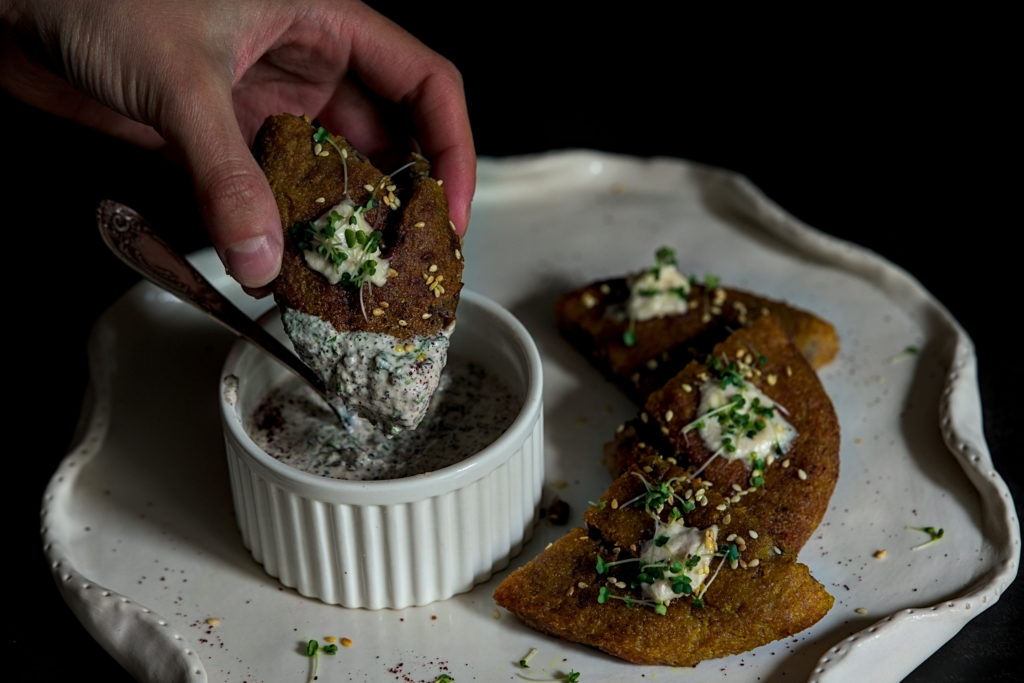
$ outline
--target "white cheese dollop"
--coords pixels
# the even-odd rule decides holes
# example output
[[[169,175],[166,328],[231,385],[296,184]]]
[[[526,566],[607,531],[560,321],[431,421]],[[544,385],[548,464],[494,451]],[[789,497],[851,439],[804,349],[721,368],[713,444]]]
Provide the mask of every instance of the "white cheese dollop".
[[[356,277],[362,264],[367,261],[374,261],[375,269],[374,274],[365,280],[377,286],[383,286],[387,280],[388,260],[381,257],[379,243],[371,250],[366,250],[366,244],[354,243],[350,246],[346,240],[346,230],[361,231],[368,237],[375,230],[365,219],[364,212],[349,199],[345,199],[312,223],[317,234],[313,248],[303,251],[304,259],[308,266],[325,277],[332,285],[338,284],[346,273],[351,277]],[[339,264],[331,260],[328,255],[333,250],[343,253],[345,257]],[[316,247],[323,247],[328,254],[320,253]]]
[[[688,309],[687,297],[690,292],[689,280],[677,268],[674,264],[663,263],[645,271],[630,283],[630,295],[627,305],[629,318],[634,321],[643,321],[655,318],[685,313]]]
[[[718,526],[713,525],[703,530],[686,526],[682,518],[668,522],[657,522],[653,537],[642,546],[640,557],[642,572],[646,566],[655,565],[666,567],[662,578],[650,583],[641,583],[644,597],[661,604],[665,604],[686,594],[674,592],[672,585],[678,577],[689,577],[691,594],[697,595],[710,572],[710,562],[717,549]],[[679,572],[672,572],[670,567],[675,561],[683,565]],[[694,562],[693,557],[699,558]]]
[[[788,451],[799,432],[782,417],[782,410],[765,394],[749,382],[744,382],[742,387],[731,385],[722,388],[720,381],[712,379],[701,386],[701,399],[698,407],[699,433],[707,448],[729,460],[747,459],[753,456],[763,458],[776,451],[776,444],[782,453]],[[729,414],[734,412],[749,417],[749,422],[745,427],[739,426]],[[743,397],[743,404],[738,407],[726,407],[736,401],[736,396]],[[765,409],[770,409],[770,417],[764,414]]]

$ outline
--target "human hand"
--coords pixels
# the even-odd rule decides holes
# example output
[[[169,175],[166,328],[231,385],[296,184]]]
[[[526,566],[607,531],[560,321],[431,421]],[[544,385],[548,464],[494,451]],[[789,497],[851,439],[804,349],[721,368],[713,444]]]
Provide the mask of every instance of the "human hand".
[[[460,76],[454,66],[390,21],[356,0],[58,0],[0,0],[0,85],[29,104],[140,145],[156,148],[168,144],[182,155],[191,174],[198,202],[212,241],[230,273],[245,287],[258,288],[275,278],[281,265],[282,233],[276,205],[267,183],[247,146],[266,116],[283,112],[311,115],[371,156],[399,145],[379,111],[380,102],[398,103],[410,111],[412,131],[447,191],[452,219],[460,236],[465,233],[475,182],[475,156]]]

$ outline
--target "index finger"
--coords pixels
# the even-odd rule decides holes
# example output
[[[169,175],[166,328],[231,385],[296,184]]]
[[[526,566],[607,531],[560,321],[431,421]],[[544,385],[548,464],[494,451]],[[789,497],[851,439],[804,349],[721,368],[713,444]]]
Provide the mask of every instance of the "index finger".
[[[366,8],[367,13],[352,35],[351,67],[368,88],[386,99],[404,104],[411,109],[416,137],[436,170],[436,175],[444,181],[452,220],[459,235],[464,235],[468,226],[471,201],[475,190],[476,174],[476,157],[461,76],[452,63],[429,48],[403,29],[386,18]]]

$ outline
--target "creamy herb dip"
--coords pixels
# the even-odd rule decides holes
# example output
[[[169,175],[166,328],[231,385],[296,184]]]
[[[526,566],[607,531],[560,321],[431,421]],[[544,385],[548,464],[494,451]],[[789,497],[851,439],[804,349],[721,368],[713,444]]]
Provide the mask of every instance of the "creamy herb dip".
[[[387,334],[359,331],[340,332],[330,323],[318,317],[284,307],[281,319],[299,357],[322,379],[330,392],[337,395],[348,410],[368,419],[385,432],[396,433],[403,429],[414,429],[426,413],[431,397],[437,388],[446,360],[449,343],[448,330],[431,337],[417,336],[404,341]]]
[[[686,526],[682,519],[665,522],[657,521],[653,537],[642,545],[640,557],[641,571],[648,567],[660,567],[663,571],[663,577],[650,583],[641,583],[643,593],[646,598],[664,605],[684,594],[674,590],[673,585],[679,585],[678,579],[685,577],[688,581],[689,594],[699,595],[699,590],[710,572],[710,562],[716,551],[718,527],[714,525],[703,530]]]
[[[245,428],[259,447],[282,462],[312,474],[339,479],[364,480],[392,479],[420,474],[455,464],[493,442],[513,423],[522,400],[499,378],[480,365],[460,358],[452,358],[418,428],[389,437],[356,418],[360,425],[341,426],[336,415],[307,385],[297,378],[290,378],[269,393],[250,417]]]
[[[700,436],[708,449],[729,460],[746,459],[752,457],[763,458],[772,453],[780,455],[788,451],[797,436],[797,430],[781,416],[782,408],[750,382],[743,382],[741,386],[723,387],[719,380],[710,380],[701,387],[701,399],[698,408],[698,427]]]

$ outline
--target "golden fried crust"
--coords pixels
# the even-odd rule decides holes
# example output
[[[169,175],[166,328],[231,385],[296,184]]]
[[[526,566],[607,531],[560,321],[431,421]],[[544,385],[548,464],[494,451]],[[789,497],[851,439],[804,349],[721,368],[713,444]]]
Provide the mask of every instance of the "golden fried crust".
[[[730,361],[750,354],[755,374],[747,380],[788,411],[783,415],[799,433],[788,451],[763,471],[763,486],[748,492],[752,467],[745,461],[714,458],[702,472],[702,478],[714,482],[714,490],[733,497],[734,485],[743,490],[740,502],[783,547],[795,551],[802,547],[823,518],[839,472],[839,426],[835,411],[817,375],[783,331],[781,325],[770,316],[757,320],[714,347],[713,355]],[[655,453],[675,459],[680,465],[702,466],[712,456],[696,430],[682,432],[682,427],[696,419],[702,383],[713,374],[704,364],[694,361],[648,398],[644,412],[647,420],[638,419],[626,426],[606,448],[606,460],[616,477],[636,462],[645,462]]]
[[[691,305],[685,314],[671,315],[635,323],[635,345],[627,346],[622,340],[629,323],[625,313],[625,305],[629,297],[628,282],[624,277],[592,284],[564,295],[556,305],[556,315],[561,332],[572,344],[638,402],[684,367],[689,360],[703,357],[713,344],[725,337],[730,329],[736,329],[768,313],[777,318],[813,367],[818,368],[831,361],[839,351],[838,337],[832,325],[812,314],[784,303],[734,289],[710,289],[694,284],[688,299]]]
[[[833,600],[804,566],[770,552],[754,568],[722,570],[706,592],[704,609],[695,608],[682,599],[673,602],[664,616],[648,608],[629,607],[619,599],[598,604],[598,593],[606,578],[595,573],[595,556],[603,551],[600,541],[589,538],[585,529],[576,529],[555,543],[528,564],[511,574],[495,591],[495,600],[533,628],[565,639],[590,645],[633,663],[692,666],[703,660],[739,653],[798,632],[814,624],[831,608]]]
[[[361,302],[359,290],[331,283],[308,267],[290,232],[294,223],[313,220],[345,198],[345,169],[335,148],[326,141],[318,146],[327,156],[315,153],[314,128],[306,117],[281,115],[269,117],[257,135],[254,153],[268,179],[279,208],[285,243],[281,274],[272,285],[277,303],[330,321],[338,331],[358,330],[387,333],[399,338],[435,335],[453,322],[461,288],[462,264],[459,239],[449,224],[447,200],[440,184],[425,174],[424,163],[389,180],[341,136],[330,136],[338,147],[347,151],[348,195],[357,205],[364,204],[372,193],[365,186],[377,188],[376,197],[381,198],[392,183],[403,205],[395,212],[382,203],[365,214],[370,225],[383,232],[382,251],[393,273],[382,287],[363,287]]]

